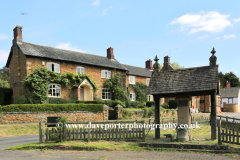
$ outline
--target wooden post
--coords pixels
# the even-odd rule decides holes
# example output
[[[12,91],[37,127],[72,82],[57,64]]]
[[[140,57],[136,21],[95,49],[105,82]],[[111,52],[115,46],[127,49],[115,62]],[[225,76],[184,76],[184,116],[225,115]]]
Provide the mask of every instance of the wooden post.
[[[39,125],[39,143],[42,143],[42,131],[41,126],[42,128],[42,122],[40,120]]]
[[[218,145],[222,145],[221,138],[221,120],[216,121],[218,122]]]
[[[82,140],[82,128],[80,128],[80,140]]]
[[[53,141],[56,140],[55,133],[55,128],[52,128],[52,139]]]
[[[67,139],[66,130],[66,123],[64,121],[63,125],[64,133],[64,141],[68,140]]]
[[[143,135],[143,139],[142,140],[143,142],[145,142],[145,127],[143,127],[142,134]],[[145,123],[143,120],[142,123],[143,123],[143,126],[146,126],[144,125]],[[156,132],[155,132],[155,138],[156,138]],[[159,134],[160,134],[160,130],[159,130]],[[160,138],[160,135],[159,135],[159,138]],[[156,112],[156,111],[155,111]],[[160,129],[160,128],[159,128]]]
[[[226,116],[226,122],[228,122],[228,116]]]
[[[216,90],[214,90],[211,95],[211,138],[212,140],[216,139]]]
[[[239,131],[237,131],[237,137],[236,135],[237,139],[237,144],[239,144]]]
[[[229,132],[229,143],[231,143],[231,137],[232,139],[231,131],[230,129]]]
[[[46,142],[49,141],[49,137],[48,128],[46,128]]]
[[[235,130],[233,128],[233,133],[232,138],[233,136],[233,141],[232,141],[234,145],[235,141]]]
[[[152,95],[154,96],[155,106],[155,126],[157,126],[157,128],[155,128],[155,139],[160,139],[160,129],[159,127],[160,123],[160,119],[159,108],[160,96],[158,95]],[[143,137],[143,141],[145,141],[145,127],[143,127],[143,133],[144,131]]]
[[[228,140],[228,128],[226,128],[226,142],[230,142]]]
[[[56,140],[58,143],[59,139],[59,129],[57,127],[56,134]]]
[[[90,142],[90,132],[91,122],[88,122],[88,142]]]

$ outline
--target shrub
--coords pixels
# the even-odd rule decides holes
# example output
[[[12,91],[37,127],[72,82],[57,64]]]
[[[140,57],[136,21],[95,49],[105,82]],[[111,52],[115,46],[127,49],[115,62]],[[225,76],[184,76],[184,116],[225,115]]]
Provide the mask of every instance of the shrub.
[[[147,107],[149,108],[145,108],[144,111],[144,116],[145,118],[154,114],[155,113],[155,109],[152,107]]]
[[[161,106],[162,108],[167,109],[169,108],[169,105],[167,103],[163,103]]]
[[[146,106],[146,102],[142,102],[138,107],[139,108],[145,108]]]
[[[147,107],[151,107],[153,104],[153,107],[155,103],[153,102],[155,101],[147,101],[146,104]]]
[[[62,104],[71,103],[75,103],[75,100],[74,99],[70,100],[62,98],[48,98],[48,103],[51,104]]]
[[[16,104],[29,104],[29,102],[27,98],[23,95],[22,96],[18,96],[16,102]]]
[[[94,112],[103,111],[103,105],[101,104],[73,104],[67,103],[69,104],[15,104],[3,106],[2,108],[4,112],[36,112],[53,111],[87,111]]]
[[[177,101],[173,99],[169,100],[169,108],[172,109],[176,109],[177,107]]]
[[[61,115],[60,117],[56,119],[57,122],[61,122],[62,123],[67,122],[68,117],[66,116]]]
[[[140,106],[141,102],[135,101],[130,101],[129,104],[128,108],[138,108],[136,107]]]
[[[81,100],[77,100],[76,103],[89,104],[104,104],[108,105],[108,106],[113,108],[119,104],[120,105],[125,108],[126,106],[124,103],[119,100],[99,100],[89,101]]]

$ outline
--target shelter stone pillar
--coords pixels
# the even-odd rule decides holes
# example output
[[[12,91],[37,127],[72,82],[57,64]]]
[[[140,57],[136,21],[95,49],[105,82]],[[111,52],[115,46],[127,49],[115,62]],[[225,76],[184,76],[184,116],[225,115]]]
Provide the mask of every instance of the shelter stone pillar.
[[[91,89],[91,100],[93,101],[94,98],[93,93],[93,89]]]
[[[182,141],[187,141],[191,140],[191,129],[188,127],[191,127],[191,115],[190,111],[191,105],[191,98],[176,98],[176,99],[178,103],[178,108],[177,112],[178,118],[178,125],[179,125],[177,129],[177,140]]]
[[[78,100],[80,100],[80,88],[78,88],[77,91]]]

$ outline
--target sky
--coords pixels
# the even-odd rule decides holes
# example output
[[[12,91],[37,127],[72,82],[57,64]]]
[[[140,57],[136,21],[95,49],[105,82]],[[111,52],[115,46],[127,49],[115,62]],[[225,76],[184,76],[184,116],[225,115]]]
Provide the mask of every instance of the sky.
[[[164,56],[170,56],[170,61],[178,63],[186,68],[204,66],[209,65],[209,60],[213,46],[216,51],[217,62],[220,71],[224,73],[233,72],[240,78],[240,40],[240,1],[236,0],[218,1],[220,0],[203,0],[199,1],[187,0],[140,0],[136,1],[130,0],[50,0],[14,0],[8,1],[0,0],[0,68],[4,67],[6,63],[12,43],[13,35],[13,29],[18,25],[23,27],[23,41],[29,43],[54,47],[63,49],[83,52],[96,55],[105,56],[107,55],[106,49],[110,47],[114,48],[114,57],[121,63],[141,67],[145,67],[145,61],[150,59],[154,61],[156,54],[159,58],[159,62],[162,66]],[[28,13],[23,16],[19,13]]]

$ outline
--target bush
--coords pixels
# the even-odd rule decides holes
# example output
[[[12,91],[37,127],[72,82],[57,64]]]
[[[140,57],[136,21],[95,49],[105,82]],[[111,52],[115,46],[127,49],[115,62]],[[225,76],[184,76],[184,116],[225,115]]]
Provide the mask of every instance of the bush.
[[[101,104],[73,104],[67,103],[69,104],[15,104],[4,106],[2,108],[4,112],[37,112],[54,111],[85,111],[96,112],[103,111],[103,105]]]
[[[146,106],[146,102],[142,102],[138,107],[139,108],[145,108]]]
[[[113,108],[119,104],[120,105],[125,108],[126,106],[124,103],[119,100],[99,100],[89,101],[81,100],[77,100],[76,103],[89,104],[104,104],[108,105],[108,106]]]
[[[155,102],[154,104],[154,101],[147,101],[146,104],[147,107],[151,107],[154,106]]]
[[[167,103],[163,103],[161,106],[162,108],[167,109],[169,108],[169,105]]]
[[[75,100],[74,99],[70,100],[62,98],[48,98],[48,103],[51,104],[62,104],[71,103],[75,103]]]
[[[129,104],[128,108],[138,108],[140,106],[141,102],[137,101],[130,101]]]
[[[13,92],[11,88],[1,88],[0,86],[0,105],[6,105],[11,103],[11,99],[12,95]]]
[[[169,100],[169,108],[172,109],[176,109],[177,107],[177,101],[173,99]]]
[[[149,108],[145,108],[144,111],[144,116],[145,118],[149,116],[154,115],[155,111],[156,110],[152,107],[147,107]]]

